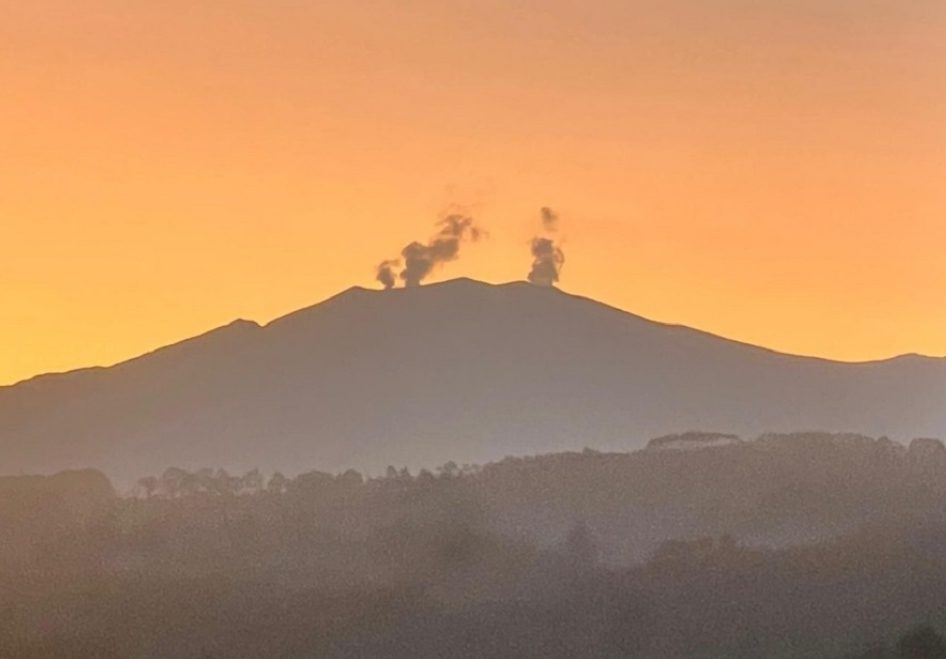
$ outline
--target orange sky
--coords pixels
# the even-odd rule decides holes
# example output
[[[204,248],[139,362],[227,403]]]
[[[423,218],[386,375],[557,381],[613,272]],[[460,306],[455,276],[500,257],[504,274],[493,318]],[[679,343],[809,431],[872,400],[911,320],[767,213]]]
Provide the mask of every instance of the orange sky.
[[[905,352],[946,354],[946,4],[939,0],[601,0],[168,0],[154,3],[119,0],[0,0],[0,384],[38,373],[120,360],[240,317],[265,321],[355,284],[373,285],[373,266],[410,240],[426,238],[437,215],[456,204],[470,209],[491,235],[438,273],[438,279],[465,275],[496,282],[524,278],[529,266],[528,241],[543,204],[560,211],[567,259],[561,287],[645,315],[796,353],[865,360]]]

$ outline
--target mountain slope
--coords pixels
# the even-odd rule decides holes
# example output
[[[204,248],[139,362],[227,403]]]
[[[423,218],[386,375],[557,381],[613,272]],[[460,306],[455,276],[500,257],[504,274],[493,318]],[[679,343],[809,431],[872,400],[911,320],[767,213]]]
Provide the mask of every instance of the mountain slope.
[[[587,447],[636,449],[654,435],[693,429],[732,431],[743,435],[806,429],[859,432],[905,439],[920,435],[946,436],[946,360],[909,356],[884,361],[852,364],[780,354],[683,327],[660,324],[560,291],[518,283],[497,286],[461,279],[435,285],[381,292],[356,288],[262,326],[243,320],[113,367],[40,377],[0,390],[0,461],[6,474],[96,465],[122,478],[158,471],[169,464],[331,470],[350,467],[378,470],[389,464],[435,464],[446,460],[483,461],[508,455]]]

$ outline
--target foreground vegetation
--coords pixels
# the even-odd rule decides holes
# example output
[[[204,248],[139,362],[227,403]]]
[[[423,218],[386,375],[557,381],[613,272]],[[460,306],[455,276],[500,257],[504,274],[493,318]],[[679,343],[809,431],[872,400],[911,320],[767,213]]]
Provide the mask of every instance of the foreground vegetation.
[[[310,472],[291,478],[253,472],[237,477],[220,470],[170,470],[141,480],[132,495],[118,496],[105,476],[95,471],[0,479],[0,657],[830,657],[944,657],[939,630],[946,620],[946,451],[935,441],[918,442],[908,450],[885,440],[812,434],[762,438],[756,442],[696,451],[647,451],[630,454],[579,453],[510,459],[480,468],[447,465],[432,473],[390,468],[383,477]]]

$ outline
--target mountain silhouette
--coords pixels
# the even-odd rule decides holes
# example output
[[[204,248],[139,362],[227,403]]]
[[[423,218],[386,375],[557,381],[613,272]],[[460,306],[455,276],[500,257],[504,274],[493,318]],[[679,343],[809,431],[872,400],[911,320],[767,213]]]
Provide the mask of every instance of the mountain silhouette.
[[[654,322],[582,297],[521,282],[499,285],[461,279],[387,292],[355,288],[262,326],[242,320],[108,368],[94,368],[37,377],[0,390],[0,469],[5,473],[47,472],[95,465],[121,480],[160,471],[169,465],[331,471],[352,467],[377,473],[387,465],[435,465],[447,461],[482,462],[503,457],[589,447],[610,450],[640,449],[653,436],[692,430],[731,432],[747,437],[766,432],[817,430],[885,435],[904,441],[919,436],[946,436],[946,360],[912,355],[874,362],[848,363],[782,354],[685,327]]]

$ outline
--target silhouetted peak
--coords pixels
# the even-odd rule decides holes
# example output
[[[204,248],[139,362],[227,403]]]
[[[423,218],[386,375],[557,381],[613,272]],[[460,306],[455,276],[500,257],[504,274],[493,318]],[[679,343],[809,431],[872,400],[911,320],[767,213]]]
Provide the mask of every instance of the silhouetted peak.
[[[428,322],[441,315],[446,305],[456,308],[483,309],[481,303],[488,301],[509,301],[512,295],[518,296],[532,292],[543,297],[547,295],[547,287],[538,287],[525,282],[511,282],[497,285],[466,277],[452,279],[409,287],[402,287],[387,289],[371,289],[358,286],[351,287],[318,303],[303,308],[271,321],[266,327],[293,325],[310,325],[330,315],[338,317],[345,316],[368,323],[368,316],[382,317],[388,314],[402,313],[416,316],[419,322]]]
[[[480,288],[493,288],[495,285],[479,280],[468,277],[458,277],[438,282],[427,284],[415,288],[412,290],[420,290],[424,288],[433,288],[456,289],[469,288],[473,287]]]

